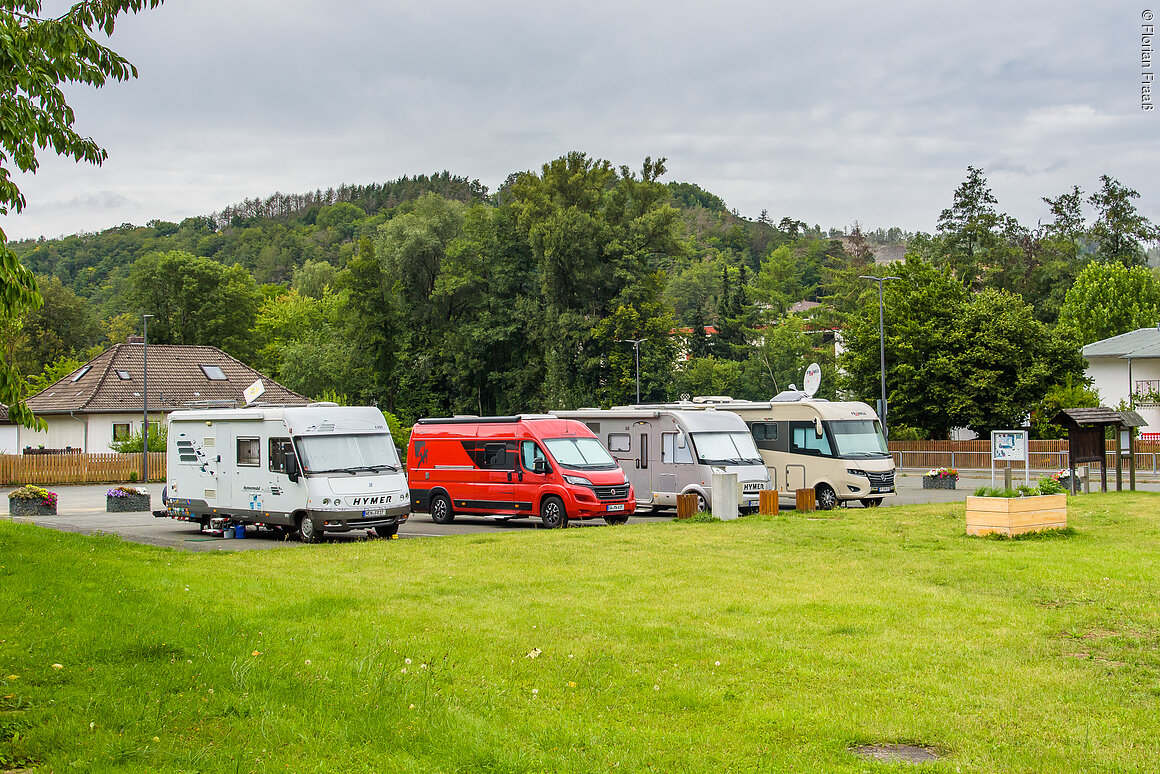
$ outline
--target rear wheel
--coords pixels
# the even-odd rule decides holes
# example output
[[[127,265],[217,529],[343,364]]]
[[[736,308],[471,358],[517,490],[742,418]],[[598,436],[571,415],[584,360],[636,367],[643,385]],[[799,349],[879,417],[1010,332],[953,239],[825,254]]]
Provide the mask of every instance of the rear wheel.
[[[870,508],[879,507],[882,502],[882,498],[864,498],[860,500],[860,501],[864,508]]]
[[[568,526],[568,519],[563,501],[560,498],[552,496],[544,499],[541,506],[541,518],[544,526],[551,529],[560,528],[564,528]]]
[[[398,533],[399,526],[397,523],[393,525],[378,526],[374,528],[376,535],[381,538],[390,538],[394,536]]]
[[[836,507],[838,503],[837,496],[834,490],[829,485],[823,484],[819,484],[816,488],[816,507],[820,510],[830,510]]]
[[[454,513],[449,499],[445,494],[440,494],[433,497],[430,503],[429,510],[432,520],[438,524],[450,524],[454,518]]]
[[[303,515],[299,520],[297,534],[301,542],[309,544],[318,542],[321,538],[322,532],[316,529],[310,515]]]

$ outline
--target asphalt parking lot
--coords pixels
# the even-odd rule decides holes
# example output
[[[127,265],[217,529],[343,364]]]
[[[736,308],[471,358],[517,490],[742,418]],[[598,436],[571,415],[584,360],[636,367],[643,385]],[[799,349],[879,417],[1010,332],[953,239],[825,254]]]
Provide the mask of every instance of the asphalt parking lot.
[[[279,547],[306,547],[301,543],[286,539],[278,532],[248,528],[245,539],[228,539],[202,532],[197,524],[155,517],[149,512],[109,513],[105,511],[105,494],[110,485],[70,485],[51,487],[58,495],[58,515],[15,520],[55,529],[86,534],[109,533],[133,542],[189,550],[239,551]],[[427,514],[413,514],[399,532],[399,538],[441,537],[485,532],[543,529],[538,519],[495,520],[482,517],[459,516],[449,525],[436,525]],[[991,484],[989,475],[963,475],[955,490],[923,490],[921,471],[900,471],[896,481],[897,496],[885,500],[884,506],[939,502],[961,502],[978,487]],[[323,540],[334,543],[355,542],[371,539],[366,531],[346,533],[327,533]],[[160,510],[162,483],[148,485],[152,507]],[[671,518],[671,514],[655,515],[632,516],[628,525],[654,522],[658,519]],[[1150,476],[1137,482],[1138,490],[1160,491],[1160,482]],[[606,526],[601,519],[572,525],[582,528],[602,528]],[[0,517],[8,518],[8,497],[0,497]],[[6,495],[13,487],[0,488],[0,494]],[[1110,477],[1109,488],[1114,489],[1114,477]]]

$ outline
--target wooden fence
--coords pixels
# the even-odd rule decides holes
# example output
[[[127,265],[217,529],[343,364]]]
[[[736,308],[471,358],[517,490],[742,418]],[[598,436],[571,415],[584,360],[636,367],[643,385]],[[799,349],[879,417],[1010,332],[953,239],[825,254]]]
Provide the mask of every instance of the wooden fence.
[[[925,469],[948,467],[963,470],[991,470],[991,452],[989,439],[972,441],[892,441],[888,445],[898,468]],[[1047,471],[1062,470],[1068,468],[1068,448],[1066,440],[1030,440],[1029,445],[1029,466],[1032,470]],[[1136,440],[1136,471],[1157,473],[1160,444],[1152,441],[1144,442]],[[1107,440],[1106,466],[1110,470],[1115,470],[1114,441]],[[1007,467],[1007,463],[994,463],[997,470]],[[1022,470],[1024,465],[1019,462],[1010,466]],[[1126,470],[1129,462],[1125,458],[1122,464]]]
[[[42,455],[0,455],[0,481],[7,485],[35,484],[39,485],[60,484],[125,483],[130,481],[131,473],[140,479],[142,472],[142,455],[138,453],[103,453],[83,454]],[[160,482],[165,480],[166,462],[166,452],[150,452],[148,460],[150,481]]]

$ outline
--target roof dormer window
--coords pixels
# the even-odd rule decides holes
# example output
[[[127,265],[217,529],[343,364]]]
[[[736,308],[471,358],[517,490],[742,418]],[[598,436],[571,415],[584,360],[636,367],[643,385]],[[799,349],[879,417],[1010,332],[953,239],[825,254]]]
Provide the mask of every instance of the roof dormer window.
[[[92,366],[86,365],[79,370],[71,379],[72,382],[77,382],[91,370]]]
[[[205,375],[207,379],[218,381],[228,379],[220,367],[215,365],[199,364],[199,366]]]
[[[126,370],[116,370],[116,374],[120,380],[124,380],[127,381],[132,379],[131,373]]]

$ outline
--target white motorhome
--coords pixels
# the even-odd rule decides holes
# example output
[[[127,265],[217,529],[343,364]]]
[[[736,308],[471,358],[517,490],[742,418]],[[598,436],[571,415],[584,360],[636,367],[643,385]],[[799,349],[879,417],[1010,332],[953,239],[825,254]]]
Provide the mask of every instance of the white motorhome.
[[[779,394],[769,401],[744,401],[725,396],[709,396],[663,405],[688,411],[701,410],[736,413],[747,425],[769,471],[772,484],[782,498],[792,497],[797,489],[815,488],[817,507],[826,510],[856,500],[866,507],[879,506],[884,498],[894,496],[895,464],[887,448],[879,418],[870,406],[861,402],[838,402],[809,398],[804,392],[791,390]]]
[[[261,524],[296,533],[304,542],[316,542],[324,532],[343,532],[359,529],[374,529],[383,538],[394,535],[410,514],[409,490],[399,457],[382,411],[372,407],[344,407],[328,402],[295,407],[259,407],[173,411],[168,417],[167,478],[164,515],[208,525],[215,518],[239,524]]]
[[[624,471],[635,492],[638,509],[650,506],[655,510],[675,508],[678,494],[697,493],[701,510],[709,510],[712,505],[712,476],[714,469],[737,474],[740,490],[739,504],[743,511],[757,510],[760,490],[770,488],[770,478],[745,423],[736,415],[727,411],[689,411],[660,408],[620,407],[606,410],[591,408],[551,412],[558,417],[579,420],[589,427]]]

